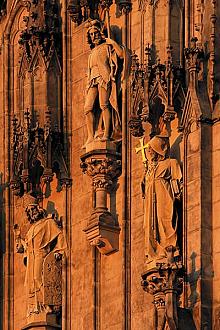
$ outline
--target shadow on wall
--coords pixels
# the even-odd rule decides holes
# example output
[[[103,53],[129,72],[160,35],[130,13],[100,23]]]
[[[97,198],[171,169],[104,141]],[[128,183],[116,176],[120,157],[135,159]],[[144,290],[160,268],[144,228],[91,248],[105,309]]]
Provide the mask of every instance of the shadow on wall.
[[[120,184],[116,183],[114,188],[110,191],[110,210],[109,210],[113,217],[115,221],[115,225],[118,226],[119,226],[118,217],[116,201],[116,192],[119,187],[119,185]]]
[[[219,330],[220,328],[220,306],[216,308],[215,307],[214,316],[214,323],[213,330]]]
[[[182,308],[178,308],[178,330],[196,330],[196,327],[192,316],[192,312],[189,310]]]
[[[199,278],[201,274],[201,270],[196,270],[196,262],[195,262],[197,254],[194,252],[193,251],[190,257],[191,259],[191,272],[187,274],[187,282],[189,283],[190,289],[191,290],[190,295],[188,298],[189,302],[189,307],[192,311],[199,298],[199,294],[197,291],[197,287]]]
[[[200,279],[201,272],[200,270],[196,270],[196,262],[195,262],[197,255],[194,251],[190,256],[191,262],[191,266],[190,264],[191,272],[187,274],[187,283],[189,284],[190,288],[190,294],[188,298],[189,306],[189,308],[178,308],[178,330],[196,330],[196,326],[194,321],[193,318],[193,310],[196,304],[199,299],[199,293],[197,292],[197,288],[199,277]]]

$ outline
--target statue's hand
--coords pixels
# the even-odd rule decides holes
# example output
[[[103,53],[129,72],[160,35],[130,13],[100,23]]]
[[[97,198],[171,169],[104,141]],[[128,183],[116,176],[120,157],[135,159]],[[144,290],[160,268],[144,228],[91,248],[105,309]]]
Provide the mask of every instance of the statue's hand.
[[[55,251],[54,256],[56,260],[56,261],[60,261],[62,258],[62,254],[58,252],[56,252]]]
[[[21,243],[17,243],[16,246],[16,252],[19,253],[24,253],[24,247]]]
[[[112,39],[108,38],[105,39],[105,40],[107,44],[111,45],[115,45],[116,42]]]

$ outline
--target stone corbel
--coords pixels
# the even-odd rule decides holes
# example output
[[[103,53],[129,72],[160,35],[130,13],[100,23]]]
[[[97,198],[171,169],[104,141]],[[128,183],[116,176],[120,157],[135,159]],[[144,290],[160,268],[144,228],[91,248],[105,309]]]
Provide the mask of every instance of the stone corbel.
[[[166,262],[161,263],[157,262],[155,267],[147,270],[142,274],[142,281],[141,283],[144,290],[152,295],[153,295],[155,308],[156,321],[155,330],[164,330],[167,324],[170,329],[174,330],[178,329],[178,313],[177,315],[178,299],[182,292],[183,278],[184,271],[183,270],[183,266],[180,257],[175,257],[174,254],[175,252],[173,246],[167,248],[167,258]]]
[[[84,173],[90,176],[92,182],[94,201],[93,209],[86,228],[84,230],[91,245],[97,247],[102,254],[109,254],[119,249],[119,236],[120,228],[114,216],[107,207],[107,200],[109,193],[113,191],[116,187],[117,178],[121,175],[121,165],[120,154],[116,152],[114,144],[110,142],[99,142],[97,141],[94,149],[81,156],[81,167]]]

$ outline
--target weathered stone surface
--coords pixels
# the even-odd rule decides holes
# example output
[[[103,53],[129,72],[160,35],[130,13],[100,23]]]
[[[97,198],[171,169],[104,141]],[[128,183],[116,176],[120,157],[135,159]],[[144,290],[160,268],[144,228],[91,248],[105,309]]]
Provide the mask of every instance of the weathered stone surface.
[[[129,1],[118,1],[120,7],[113,1],[85,1],[41,0],[21,1],[4,0],[0,5],[0,214],[0,329],[7,330],[52,330],[61,328],[65,330],[82,330],[86,329],[113,330],[129,329],[136,330],[156,329],[153,296],[144,292],[140,284],[140,277],[145,267],[144,217],[145,213],[140,184],[145,173],[140,154],[134,152],[139,143],[139,139],[131,135],[127,126],[131,116],[137,116],[147,143],[157,130],[164,130],[164,123],[170,135],[171,157],[177,159],[183,170],[183,200],[178,204],[179,220],[177,234],[183,263],[185,267],[184,291],[180,298],[182,307],[177,309],[179,329],[220,329],[220,242],[220,150],[219,95],[220,57],[218,43],[220,33],[219,16],[219,5],[217,1],[185,1],[183,11],[183,1],[132,0],[132,11]],[[97,9],[98,2],[104,6],[110,4],[110,18],[111,38],[120,45],[124,44],[131,52],[135,52],[139,59],[133,72],[140,75],[138,80],[131,75],[127,82],[127,95],[118,91],[119,112],[122,120],[122,139],[116,150],[122,155],[121,162],[122,175],[118,179],[115,190],[107,193],[105,206],[117,223],[117,247],[111,255],[102,254],[89,243],[83,230],[87,228],[94,206],[94,188],[90,177],[82,173],[80,157],[86,152],[82,147],[88,139],[84,111],[89,56],[91,52],[86,37],[88,18],[104,20],[104,7]],[[68,245],[67,259],[63,266],[62,320],[58,311],[56,320],[34,320],[28,323],[26,315],[25,268],[22,256],[17,254],[13,231],[14,224],[19,224],[22,238],[26,236],[30,226],[25,216],[22,198],[24,189],[37,191],[41,206],[55,216],[66,237]],[[25,128],[24,113],[28,107],[30,114],[30,125],[21,144],[16,148],[12,136],[19,138],[18,127]],[[36,159],[40,161],[45,169],[44,177],[33,170]],[[12,122],[14,115],[19,120],[14,133]],[[53,147],[44,141],[53,137]],[[96,186],[104,185],[103,180],[96,180]],[[145,82],[145,89],[140,92],[135,87],[142,87]],[[145,107],[139,102],[143,96],[146,103]],[[61,140],[59,154],[55,149]],[[26,150],[25,140],[28,136],[29,144]],[[105,144],[104,149],[108,149],[112,141]],[[86,150],[90,152],[94,150],[93,144]],[[18,176],[14,178],[15,162]],[[21,171],[32,169],[32,174]],[[183,47],[187,48],[185,60]],[[48,106],[52,114],[47,116]],[[38,150],[33,149],[39,141]]]

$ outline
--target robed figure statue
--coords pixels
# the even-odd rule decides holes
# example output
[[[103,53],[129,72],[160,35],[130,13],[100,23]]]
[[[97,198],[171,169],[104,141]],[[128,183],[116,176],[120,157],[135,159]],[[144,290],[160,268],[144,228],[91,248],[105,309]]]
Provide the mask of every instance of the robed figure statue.
[[[57,293],[52,290],[60,285],[62,288],[62,279],[61,274],[57,274],[59,267],[53,267],[57,259],[57,261],[61,260],[67,249],[66,241],[61,228],[60,229],[52,216],[46,214],[46,211],[41,207],[39,205],[33,196],[29,195],[27,199],[28,201],[25,207],[27,218],[31,225],[24,239],[22,239],[17,225],[15,225],[15,230],[16,248],[18,253],[24,253],[24,262],[26,266],[26,270],[25,285],[27,297],[27,316],[44,312],[52,312],[52,305],[56,303],[54,297]],[[47,275],[50,283],[50,293],[47,289],[48,283],[44,283]],[[50,296],[52,297],[48,297],[48,291]],[[50,271],[48,274],[48,268]],[[56,277],[59,275],[59,279]]]
[[[166,248],[171,247],[171,245],[178,254],[177,237],[177,232],[178,216],[175,207],[175,200],[180,199],[182,176],[181,170],[177,160],[169,158],[169,139],[165,137],[155,136],[148,142],[146,151],[147,163],[146,171],[142,185],[143,196],[145,200],[144,227],[145,233],[145,243],[147,262],[148,263],[166,258]]]

